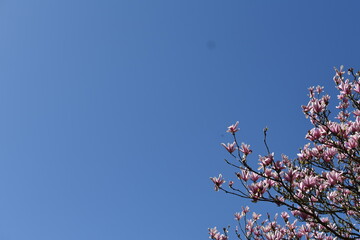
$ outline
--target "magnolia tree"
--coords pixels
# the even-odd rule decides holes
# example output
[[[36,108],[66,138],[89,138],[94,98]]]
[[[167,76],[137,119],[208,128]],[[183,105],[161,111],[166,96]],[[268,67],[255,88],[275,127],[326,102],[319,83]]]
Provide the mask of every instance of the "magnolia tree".
[[[222,144],[231,156],[231,160],[225,160],[227,164],[236,169],[236,181],[231,181],[225,186],[225,181],[221,174],[211,179],[215,186],[215,191],[220,191],[257,202],[269,202],[279,206],[283,206],[285,211],[272,217],[268,216],[263,218],[254,211],[251,215],[248,207],[243,207],[242,211],[235,214],[236,225],[235,232],[238,239],[265,239],[269,240],[286,239],[323,239],[327,240],[340,239],[360,239],[360,147],[359,143],[360,135],[360,72],[355,73],[351,67],[348,71],[350,79],[345,79],[345,73],[342,65],[339,70],[335,68],[335,75],[333,79],[339,92],[337,110],[337,114],[334,119],[330,120],[329,102],[330,96],[323,93],[323,87],[318,86],[309,88],[309,103],[301,108],[313,126],[306,134],[309,143],[304,146],[293,160],[284,155],[277,159],[269,150],[266,139],[267,127],[264,131],[264,143],[267,150],[267,155],[258,157],[258,166],[251,165],[248,160],[252,153],[250,145],[243,143],[239,143],[237,136],[238,129],[238,122],[228,127],[227,132],[233,136],[233,143]],[[220,240],[229,240],[228,231],[229,227],[219,232],[216,227],[209,229],[209,239]]]

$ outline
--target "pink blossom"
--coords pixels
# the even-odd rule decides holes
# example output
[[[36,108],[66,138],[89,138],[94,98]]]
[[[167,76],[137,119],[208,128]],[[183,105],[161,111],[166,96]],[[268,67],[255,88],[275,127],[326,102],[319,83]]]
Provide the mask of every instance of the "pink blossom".
[[[261,177],[259,174],[252,172],[250,175],[250,179],[255,182],[256,181]]]
[[[258,214],[254,212],[253,213],[252,217],[254,221],[260,220],[259,219],[261,216],[261,214]]]
[[[242,170],[241,173],[238,173],[236,174],[238,178],[244,180],[245,182],[249,180],[250,176],[249,171],[247,170]]]
[[[315,113],[319,113],[324,111],[324,106],[317,98],[312,104],[312,109],[313,109]]]
[[[283,162],[281,161],[275,161],[274,164],[274,168],[276,171],[280,171],[286,168],[283,166]]]
[[[239,221],[243,216],[241,213],[237,212],[233,215],[235,216],[235,220]]]
[[[314,129],[310,130],[306,136],[306,138],[312,141],[314,141],[320,138],[321,136],[321,134],[320,129],[316,128],[312,128]]]
[[[329,101],[331,97],[328,95],[324,95],[323,97],[322,95],[321,102],[324,103],[326,105],[328,105]]]
[[[345,146],[349,149],[354,149],[358,147],[358,141],[359,137],[358,136],[354,136],[350,138],[349,139],[345,144]]]
[[[281,216],[284,220],[284,221],[288,221],[289,216],[290,217],[288,213],[287,212],[283,212],[282,211]]]
[[[246,156],[250,154],[251,152],[252,154],[252,150],[250,149],[250,145],[249,145],[242,143],[240,149],[238,149],[246,155]]]
[[[218,233],[218,231],[216,227],[212,228],[207,229],[209,230],[209,236],[210,234],[209,238],[212,239],[216,239],[218,235],[220,235],[220,233]]]
[[[283,154],[281,155],[283,163],[287,166],[291,165],[291,161],[288,156],[287,156]]]
[[[319,84],[316,88],[316,92],[319,94],[323,92],[324,87],[323,86],[319,86]]]
[[[330,162],[337,153],[337,149],[332,147],[330,148],[326,148],[323,153],[323,156],[322,156],[325,162]]]
[[[357,117],[359,117],[360,115],[360,110],[359,109],[355,109],[353,112],[353,114]]]
[[[300,183],[303,183],[305,188],[311,188],[317,185],[318,184],[317,179],[319,179],[315,176],[305,176],[304,180]]]
[[[228,237],[222,234],[223,235],[221,235],[219,240],[228,240]]]
[[[342,182],[342,178],[341,173],[335,171],[331,171],[326,174],[326,178],[327,178],[329,184],[332,186],[338,183],[341,183]]]
[[[360,93],[360,86],[359,82],[356,82],[354,85],[354,90],[355,92]]]
[[[346,82],[341,81],[338,87],[341,91],[339,92],[344,95],[347,95],[351,93],[351,87],[349,83],[349,80],[344,81]]]
[[[341,65],[339,70],[334,67],[336,73],[333,79],[334,80],[336,84],[340,84],[341,81],[343,77],[341,76],[346,72],[344,71],[343,70],[343,65]]]
[[[310,216],[304,212],[300,210],[294,210],[290,212],[295,216],[299,217],[304,220],[305,220]]]
[[[236,149],[236,142],[232,142],[234,143],[227,143],[227,145],[223,143],[220,144],[230,153],[233,153]]]
[[[221,187],[224,182],[225,184],[225,180],[223,179],[221,174],[219,174],[219,177],[212,177],[210,178],[213,182],[215,185],[214,187],[215,191],[218,191],[220,187]]]
[[[226,235],[222,234],[220,234],[216,228],[215,226],[214,228],[210,228],[208,229],[209,231],[209,237],[210,239],[219,240],[228,240],[228,237]]]
[[[228,127],[227,133],[228,132],[233,134],[239,130],[238,126],[239,122],[237,121],[236,123]]]
[[[242,214],[245,214],[249,212],[250,210],[248,206],[244,207],[242,207]]]
[[[274,153],[270,154],[267,156],[260,157],[259,160],[260,161],[262,166],[264,167],[269,165],[273,162],[274,158]]]
[[[329,122],[328,126],[330,130],[331,131],[335,134],[338,134],[341,130],[340,124],[333,122]]]
[[[248,186],[249,191],[250,193],[250,197],[255,201],[257,201],[267,190],[269,186],[268,185],[266,182],[261,181],[261,182],[254,183]]]
[[[334,201],[332,202],[336,201],[336,199],[338,195],[339,194],[335,191],[331,191],[333,192],[329,192],[327,193],[327,197],[330,201]]]
[[[275,233],[273,232],[266,233],[265,236],[267,240],[281,240],[283,238],[283,234],[281,232],[277,231]]]
[[[298,174],[297,170],[289,169],[287,173],[285,173],[284,178],[287,181],[291,183],[297,178]]]
[[[273,175],[277,176],[274,174],[273,173],[272,169],[268,168],[265,168],[264,173],[265,176],[269,177],[273,177],[275,176]]]
[[[311,108],[310,107],[309,105],[305,106],[305,105],[300,106],[302,107],[303,111],[305,114],[309,112]],[[308,117],[307,115],[306,117]]]

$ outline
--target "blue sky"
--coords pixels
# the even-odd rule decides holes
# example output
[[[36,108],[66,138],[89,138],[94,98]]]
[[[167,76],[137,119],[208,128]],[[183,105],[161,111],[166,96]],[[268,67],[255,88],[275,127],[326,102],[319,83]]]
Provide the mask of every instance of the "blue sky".
[[[332,83],[333,67],[343,65],[359,68],[359,55],[360,29],[358,11],[360,5],[359,1],[274,1],[210,0],[188,1],[143,0],[123,1],[75,0],[47,1],[1,0],[0,8],[0,240],[35,240],[159,239],[164,240],[207,239],[207,227],[221,227],[234,223],[232,214],[247,205],[246,201],[214,192],[209,177],[221,173],[232,177],[233,171],[222,161],[227,155],[220,143],[232,140],[225,133],[226,127],[236,121],[240,122],[240,140],[252,144],[255,162],[257,154],[266,154],[262,142],[262,127],[269,126],[269,146],[279,157],[281,152],[295,158],[297,149],[306,142],[304,137],[309,125],[301,112],[300,105],[307,103],[307,87],[319,84],[331,93],[335,93]],[[266,205],[256,205],[253,210],[264,213],[270,208]]]

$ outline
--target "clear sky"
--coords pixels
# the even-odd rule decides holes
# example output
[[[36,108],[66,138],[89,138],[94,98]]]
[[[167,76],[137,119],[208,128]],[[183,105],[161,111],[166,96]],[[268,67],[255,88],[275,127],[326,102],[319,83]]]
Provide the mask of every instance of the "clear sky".
[[[111,240],[115,239],[160,240],[207,239],[207,227],[234,224],[233,215],[246,201],[214,192],[210,177],[221,173],[232,177],[233,171],[222,160],[228,156],[219,143],[231,140],[225,132],[227,126],[238,120],[241,128],[239,140],[251,144],[254,150],[253,161],[258,154],[266,154],[262,141],[262,128],[269,126],[269,146],[279,157],[282,152],[294,158],[298,150],[305,142],[304,136],[310,125],[301,112],[300,105],[307,103],[307,87],[320,84],[330,93],[334,92],[332,80],[334,66],[346,65],[359,69],[360,37],[359,1],[196,0],[188,1],[158,0],[1,0],[0,6],[0,240]],[[264,213],[271,208],[265,204],[252,209]]]

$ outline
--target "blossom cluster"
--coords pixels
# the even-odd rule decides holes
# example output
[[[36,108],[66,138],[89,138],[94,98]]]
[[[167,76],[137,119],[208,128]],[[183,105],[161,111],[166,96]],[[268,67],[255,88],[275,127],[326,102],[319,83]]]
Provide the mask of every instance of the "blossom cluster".
[[[219,233],[216,227],[212,228],[209,228],[209,234],[211,239],[218,240],[228,240],[227,232],[225,229],[225,234],[221,234],[220,231]]]
[[[274,203],[279,206],[283,206],[289,210],[281,213],[282,224],[278,223],[277,216],[259,222],[260,214],[253,213],[251,218],[247,217],[249,209],[244,207],[242,213],[235,213],[235,218],[238,222],[238,226],[235,232],[238,239],[264,239],[270,240],[283,239],[322,239],[326,240],[339,239],[360,239],[360,104],[360,74],[351,68],[347,71],[351,79],[345,79],[345,72],[342,66],[335,70],[334,82],[339,93],[337,97],[338,103],[336,107],[337,113],[334,119],[330,121],[330,112],[329,108],[330,96],[324,93],[324,88],[320,86],[309,88],[309,101],[307,105],[302,106],[302,111],[314,127],[307,132],[305,137],[310,142],[304,146],[293,160],[283,154],[279,159],[269,151],[266,141],[266,129],[264,129],[264,140],[268,154],[258,156],[258,168],[249,163],[248,159],[252,152],[250,145],[243,143],[239,144],[237,136],[239,121],[228,127],[227,131],[233,136],[233,143],[222,144],[234,160],[224,160],[231,166],[237,169],[236,174],[237,181],[229,181],[228,186],[224,185],[225,181],[221,174],[217,177],[211,178],[215,186],[216,191],[221,190],[227,193],[252,200],[254,202],[260,201]],[[221,240],[228,239],[227,234],[221,234],[215,228],[209,229],[210,239]]]

